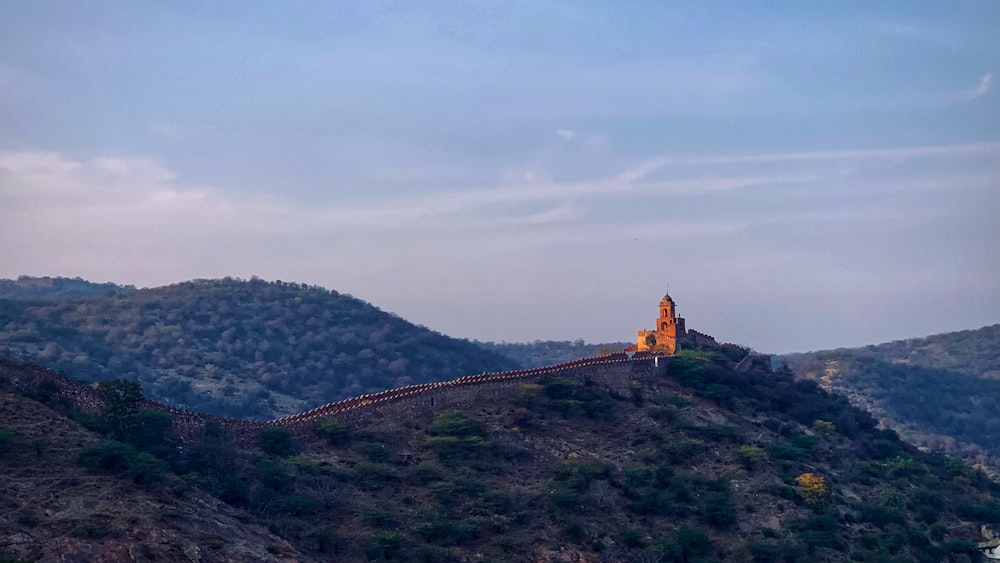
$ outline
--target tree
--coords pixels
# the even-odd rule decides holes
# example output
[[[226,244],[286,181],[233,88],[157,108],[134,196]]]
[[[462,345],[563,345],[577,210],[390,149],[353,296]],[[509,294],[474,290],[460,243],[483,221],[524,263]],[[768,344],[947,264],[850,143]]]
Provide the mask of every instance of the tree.
[[[825,479],[821,476],[811,473],[804,473],[795,478],[800,492],[808,504],[815,505],[824,501],[827,495],[828,491]]]
[[[293,453],[294,449],[291,431],[284,427],[276,426],[265,428],[261,433],[258,442],[262,450],[266,453],[278,456],[287,456]]]
[[[142,391],[139,382],[121,379],[117,379],[98,384],[98,390],[105,403],[101,416],[104,422],[109,426],[111,431],[117,438],[122,439],[131,435],[137,422],[137,418],[143,399]]]

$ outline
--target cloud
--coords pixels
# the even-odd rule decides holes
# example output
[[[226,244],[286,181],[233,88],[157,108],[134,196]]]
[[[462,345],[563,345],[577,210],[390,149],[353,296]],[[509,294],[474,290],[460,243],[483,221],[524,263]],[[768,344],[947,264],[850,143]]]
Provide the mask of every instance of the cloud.
[[[992,73],[986,73],[980,79],[979,83],[974,89],[963,91],[955,92],[945,95],[943,99],[945,103],[957,103],[968,102],[984,96],[990,91],[992,83]]]
[[[558,136],[562,139],[567,140],[571,140],[575,138],[577,134],[573,130],[567,129],[560,129],[556,131]]]
[[[980,97],[984,95],[990,90],[992,79],[992,73],[987,73],[981,77],[979,85],[970,94],[970,99],[974,99]]]

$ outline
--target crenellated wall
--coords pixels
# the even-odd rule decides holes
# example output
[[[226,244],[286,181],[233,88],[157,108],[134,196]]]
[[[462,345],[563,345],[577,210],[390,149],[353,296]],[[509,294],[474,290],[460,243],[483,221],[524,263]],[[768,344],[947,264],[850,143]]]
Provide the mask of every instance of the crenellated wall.
[[[248,445],[255,443],[261,431],[266,427],[281,426],[300,436],[313,436],[320,420],[333,417],[361,425],[378,420],[407,420],[419,413],[431,413],[443,409],[487,403],[498,398],[507,397],[525,383],[536,382],[553,375],[582,382],[590,382],[610,388],[627,388],[630,383],[663,375],[670,358],[643,353],[630,355],[620,353],[584,359],[542,368],[467,376],[450,381],[407,386],[327,404],[305,412],[264,422],[256,422],[215,416],[179,409],[153,401],[145,401],[144,408],[169,414],[173,418],[172,433],[185,441],[193,441],[200,435],[206,424],[215,423],[228,432],[237,443]],[[99,413],[105,404],[95,386],[76,381],[54,372],[32,365],[0,359],[0,379],[24,392],[54,395],[67,404],[83,412]]]

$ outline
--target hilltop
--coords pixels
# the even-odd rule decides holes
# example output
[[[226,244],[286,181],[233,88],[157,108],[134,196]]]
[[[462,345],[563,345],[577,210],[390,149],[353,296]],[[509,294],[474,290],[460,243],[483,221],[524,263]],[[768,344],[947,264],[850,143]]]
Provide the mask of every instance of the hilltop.
[[[855,404],[870,411],[913,443],[964,457],[969,460],[987,465],[994,470],[1000,467],[1000,424],[995,405],[1000,404],[1000,324],[986,327],[851,349],[841,349],[789,355],[781,359],[800,377],[819,382],[824,388],[844,394]]]
[[[112,283],[95,283],[79,278],[19,276],[16,280],[6,279],[0,279],[0,299],[23,299],[27,300],[81,297],[86,297],[110,293],[123,293],[137,290],[134,286],[124,286]]]
[[[199,280],[155,288],[123,291],[107,291],[80,298],[0,299],[0,355],[29,361],[94,382],[123,377],[140,381],[147,396],[183,408],[236,417],[265,419],[304,410],[327,402],[408,384],[442,380],[466,374],[514,368],[516,362],[464,340],[455,339],[413,324],[351,296],[304,284],[230,279]]]
[[[258,425],[257,439],[247,446],[213,423],[179,450],[163,413],[108,411],[97,417],[69,409],[58,397],[41,389],[19,391],[18,402],[26,392],[71,417],[110,439],[86,450],[88,439],[65,439],[51,432],[50,447],[77,454],[92,476],[161,494],[168,488],[182,499],[205,491],[242,513],[248,525],[262,525],[303,554],[303,561],[802,561],[958,561],[978,558],[979,524],[1000,520],[1000,487],[958,459],[921,453],[843,399],[784,371],[773,373],[758,364],[736,370],[744,349],[716,346],[657,360],[610,357],[514,377],[484,376],[414,394],[399,393],[391,403],[356,401],[353,408],[288,428]],[[54,518],[41,510],[30,523],[36,534],[48,533]],[[33,367],[7,366],[5,380],[31,380]],[[6,471],[21,471],[32,460],[21,456],[0,460]],[[0,425],[12,427],[16,441],[26,427],[0,409]],[[59,424],[86,432],[61,417]]]

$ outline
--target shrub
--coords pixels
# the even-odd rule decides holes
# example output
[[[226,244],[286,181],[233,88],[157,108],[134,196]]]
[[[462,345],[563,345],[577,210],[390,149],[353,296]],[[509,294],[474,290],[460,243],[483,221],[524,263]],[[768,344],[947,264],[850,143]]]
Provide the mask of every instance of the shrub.
[[[645,547],[647,543],[645,535],[641,530],[632,528],[622,531],[619,537],[619,541],[625,546],[629,548],[641,548]]]
[[[365,544],[364,551],[366,557],[370,560],[390,560],[395,558],[402,553],[403,542],[405,538],[401,533],[385,531],[375,533],[371,539]]]
[[[291,431],[286,428],[278,426],[265,428],[261,433],[258,440],[258,444],[265,453],[282,457],[290,455],[294,452],[294,446]]]
[[[392,455],[391,449],[387,447],[384,443],[363,441],[355,444],[354,449],[367,457],[368,461],[376,463],[382,463],[388,461]]]
[[[446,436],[462,437],[473,436],[483,436],[485,435],[482,425],[478,421],[471,419],[456,411],[444,411],[437,415],[431,425],[430,429],[433,433]]]
[[[318,431],[321,437],[326,438],[331,445],[341,445],[348,441],[350,432],[348,424],[335,418],[326,418],[318,426]]]
[[[749,445],[739,447],[735,451],[736,456],[740,461],[746,470],[751,470],[760,462],[767,459],[768,455],[766,451],[760,447]]]
[[[79,455],[78,462],[89,469],[95,471],[112,474],[119,474],[128,470],[131,461],[138,453],[132,445],[112,440],[107,440],[93,446],[85,447]]]
[[[0,425],[0,455],[3,455],[9,448],[13,440],[14,436],[14,432]]]
[[[553,400],[568,399],[572,396],[577,384],[570,380],[557,377],[552,377],[541,382],[542,386],[547,397]]]
[[[729,491],[723,492],[709,492],[704,495],[702,510],[702,516],[705,522],[715,527],[723,529],[728,528],[736,524],[738,519],[736,508],[731,501]]]
[[[826,480],[821,476],[811,473],[804,473],[796,477],[795,481],[798,486],[800,493],[808,504],[815,505],[822,503],[826,498],[828,491]]]
[[[820,419],[817,419],[813,422],[812,427],[813,431],[822,436],[828,438],[832,437],[836,432],[836,425],[832,422]]]
[[[690,561],[707,556],[711,550],[711,540],[705,533],[696,528],[684,527],[677,531],[674,537],[674,542],[680,549],[683,561]]]
[[[294,478],[283,465],[269,460],[261,460],[256,465],[257,476],[263,486],[276,491],[288,490],[292,488],[294,482]]]

